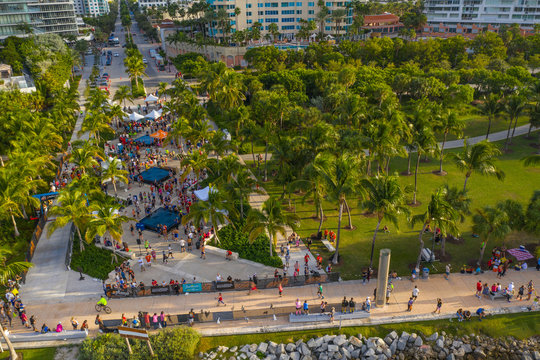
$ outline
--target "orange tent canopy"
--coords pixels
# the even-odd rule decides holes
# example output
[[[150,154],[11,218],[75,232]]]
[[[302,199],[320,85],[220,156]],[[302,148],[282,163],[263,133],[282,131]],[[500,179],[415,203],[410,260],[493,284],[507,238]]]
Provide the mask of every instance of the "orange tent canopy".
[[[150,137],[162,140],[163,139],[165,139],[167,137],[168,133],[162,130],[160,130],[155,133],[151,134]]]

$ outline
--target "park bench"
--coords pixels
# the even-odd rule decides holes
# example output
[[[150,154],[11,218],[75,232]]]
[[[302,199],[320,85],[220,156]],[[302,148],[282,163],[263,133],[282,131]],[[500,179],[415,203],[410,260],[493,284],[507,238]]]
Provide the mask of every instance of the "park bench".
[[[321,239],[322,242],[325,246],[330,252],[335,252],[335,248],[329,241],[325,239]]]
[[[503,299],[505,300],[507,299],[505,295],[504,295],[502,291],[499,291],[494,294],[493,294],[490,292],[489,296],[491,300]]]
[[[431,250],[427,248],[423,248],[421,254],[422,261],[429,262],[439,261],[439,260],[435,258],[435,256]]]
[[[74,330],[65,330],[59,333],[54,332],[50,332],[43,334],[37,332],[15,333],[16,334],[10,333],[8,336],[11,342],[16,343],[28,342],[61,341],[75,340],[79,339],[82,340],[86,338],[88,334],[86,331]],[[3,342],[3,338],[1,341]]]

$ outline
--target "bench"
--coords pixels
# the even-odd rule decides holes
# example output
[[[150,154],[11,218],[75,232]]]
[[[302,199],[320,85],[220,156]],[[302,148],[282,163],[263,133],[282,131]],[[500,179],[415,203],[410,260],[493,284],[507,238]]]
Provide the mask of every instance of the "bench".
[[[435,259],[435,256],[431,250],[427,248],[423,248],[421,253],[421,257],[423,261],[427,262],[440,261],[437,259]]]
[[[325,246],[330,252],[335,252],[336,249],[335,248],[329,241],[325,239],[321,239],[322,242]]]
[[[54,332],[50,332],[43,334],[37,332],[17,333],[16,334],[10,333],[8,336],[11,342],[16,343],[28,342],[51,341],[60,341],[75,340],[79,339],[81,340],[85,339],[88,335],[87,331],[73,330],[65,330],[59,333]],[[1,340],[3,343],[3,338]]]
[[[507,299],[505,295],[504,295],[502,291],[500,291],[493,294],[490,291],[489,298],[492,300],[502,299],[506,300]]]

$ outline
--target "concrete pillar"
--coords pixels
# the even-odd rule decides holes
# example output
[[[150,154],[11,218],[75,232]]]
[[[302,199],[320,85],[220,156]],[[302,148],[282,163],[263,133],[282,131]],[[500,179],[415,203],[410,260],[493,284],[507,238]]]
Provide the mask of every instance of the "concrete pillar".
[[[375,302],[377,307],[381,307],[385,306],[386,302],[386,292],[390,265],[391,249],[380,249],[379,264],[377,279],[377,290]]]

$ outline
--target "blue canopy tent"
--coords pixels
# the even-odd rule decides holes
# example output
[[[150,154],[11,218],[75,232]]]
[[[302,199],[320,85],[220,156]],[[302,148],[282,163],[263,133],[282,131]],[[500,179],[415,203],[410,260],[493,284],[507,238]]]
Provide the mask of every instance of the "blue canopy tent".
[[[147,135],[145,135],[140,137],[134,140],[137,142],[138,142],[142,143],[146,145],[152,145],[154,143],[154,139]]]

